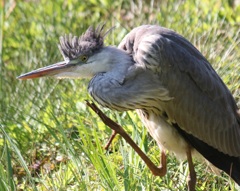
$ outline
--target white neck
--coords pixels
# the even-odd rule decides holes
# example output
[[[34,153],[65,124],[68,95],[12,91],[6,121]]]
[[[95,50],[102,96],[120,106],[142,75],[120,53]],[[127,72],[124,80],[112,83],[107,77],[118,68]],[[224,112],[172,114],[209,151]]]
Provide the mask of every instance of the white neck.
[[[133,60],[132,60],[131,56],[122,50],[115,47],[109,46],[110,47],[105,47],[105,50],[106,54],[109,54],[109,51],[111,55],[106,55],[106,62],[111,63],[110,66],[110,70],[106,72],[106,76],[107,75],[111,78],[118,80],[120,82],[122,82],[124,79],[128,69],[129,69],[130,66],[134,64]]]

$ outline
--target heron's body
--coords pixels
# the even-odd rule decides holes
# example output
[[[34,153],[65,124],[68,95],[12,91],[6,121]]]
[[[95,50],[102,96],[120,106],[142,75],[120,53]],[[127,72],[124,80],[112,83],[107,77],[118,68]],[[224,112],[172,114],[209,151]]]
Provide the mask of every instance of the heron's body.
[[[111,109],[120,111],[133,110],[137,110],[138,114],[152,136],[157,142],[161,149],[173,151],[177,155],[181,156],[185,155],[189,147],[197,151],[213,164],[227,173],[240,185],[240,118],[239,111],[233,97],[228,89],[203,55],[189,42],[184,38],[171,30],[155,25],[144,25],[134,29],[123,39],[118,48],[112,47],[105,47],[101,43],[101,31],[90,29],[80,39],[62,38],[60,47],[64,57],[70,60],[69,69],[63,73],[54,73],[50,69],[50,74],[59,77],[69,77],[94,76],[90,81],[88,89],[92,97],[100,104]],[[87,64],[76,65],[76,60],[87,54],[88,59]],[[28,78],[42,72],[44,68],[25,75],[20,78]],[[94,42],[95,46],[90,46]],[[88,53],[87,48],[90,49]]]
[[[156,141],[161,149],[162,150],[173,152],[179,159],[186,159],[186,151],[188,147],[188,143],[186,141],[178,132],[175,128],[166,121],[163,117],[158,115],[154,113],[150,113],[147,119],[142,112],[143,111],[138,111],[140,117],[144,124],[147,128],[150,134]]]

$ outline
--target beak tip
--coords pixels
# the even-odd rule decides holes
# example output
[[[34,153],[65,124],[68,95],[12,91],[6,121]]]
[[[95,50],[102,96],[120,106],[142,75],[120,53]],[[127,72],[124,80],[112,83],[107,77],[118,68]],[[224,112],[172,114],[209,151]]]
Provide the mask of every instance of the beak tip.
[[[24,77],[24,73],[23,75],[17,76],[16,79],[19,80],[24,80],[25,78]]]
[[[66,68],[67,64],[66,66],[66,61],[61,61],[63,62],[58,62],[58,63],[41,68],[37,69],[27,73],[21,75],[15,78],[19,80],[24,80],[38,78],[48,76],[55,76],[53,75],[57,74]]]

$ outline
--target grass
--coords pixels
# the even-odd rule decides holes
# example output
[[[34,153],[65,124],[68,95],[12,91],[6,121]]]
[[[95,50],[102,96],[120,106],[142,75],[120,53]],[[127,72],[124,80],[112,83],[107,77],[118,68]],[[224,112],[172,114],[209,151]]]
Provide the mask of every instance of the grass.
[[[81,34],[90,25],[105,22],[109,28],[115,24],[116,28],[106,39],[106,44],[118,44],[127,32],[139,25],[148,23],[157,24],[173,29],[187,38],[207,57],[232,92],[238,103],[240,99],[240,51],[239,47],[240,6],[231,7],[224,1],[214,1],[200,0],[183,2],[171,0],[167,1],[126,1],[100,0],[82,1],[72,0],[68,1],[60,0],[50,2],[46,0],[36,1],[16,1],[10,0],[1,2],[0,23],[0,68],[1,76],[0,84],[1,90],[0,97],[1,101],[0,120],[0,190],[161,190],[186,190],[187,164],[176,160],[171,154],[168,159],[168,174],[162,178],[153,176],[136,153],[119,137],[114,142],[109,152],[104,151],[103,146],[109,137],[111,132],[90,109],[86,107],[84,100],[91,99],[87,93],[86,87],[89,80],[66,80],[44,79],[25,81],[16,81],[16,76],[31,70],[62,60],[61,55],[57,49],[58,37],[66,33]],[[159,150],[156,144],[149,135],[134,112],[118,113],[104,109],[105,113],[124,127],[135,141],[157,165],[159,162]],[[225,175],[217,176],[212,173],[206,165],[196,162],[196,166],[198,181],[196,191],[213,190],[237,190],[236,185]]]

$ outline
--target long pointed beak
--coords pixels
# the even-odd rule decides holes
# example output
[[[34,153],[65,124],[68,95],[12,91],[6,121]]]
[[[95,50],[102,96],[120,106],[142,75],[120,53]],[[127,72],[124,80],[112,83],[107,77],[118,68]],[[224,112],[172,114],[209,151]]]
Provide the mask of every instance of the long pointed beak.
[[[67,72],[74,64],[70,63],[71,62],[61,61],[63,62],[59,62],[55,64],[54,64],[41,68],[32,71],[21,75],[16,78],[21,80],[37,78],[47,76],[53,76],[63,72]]]

